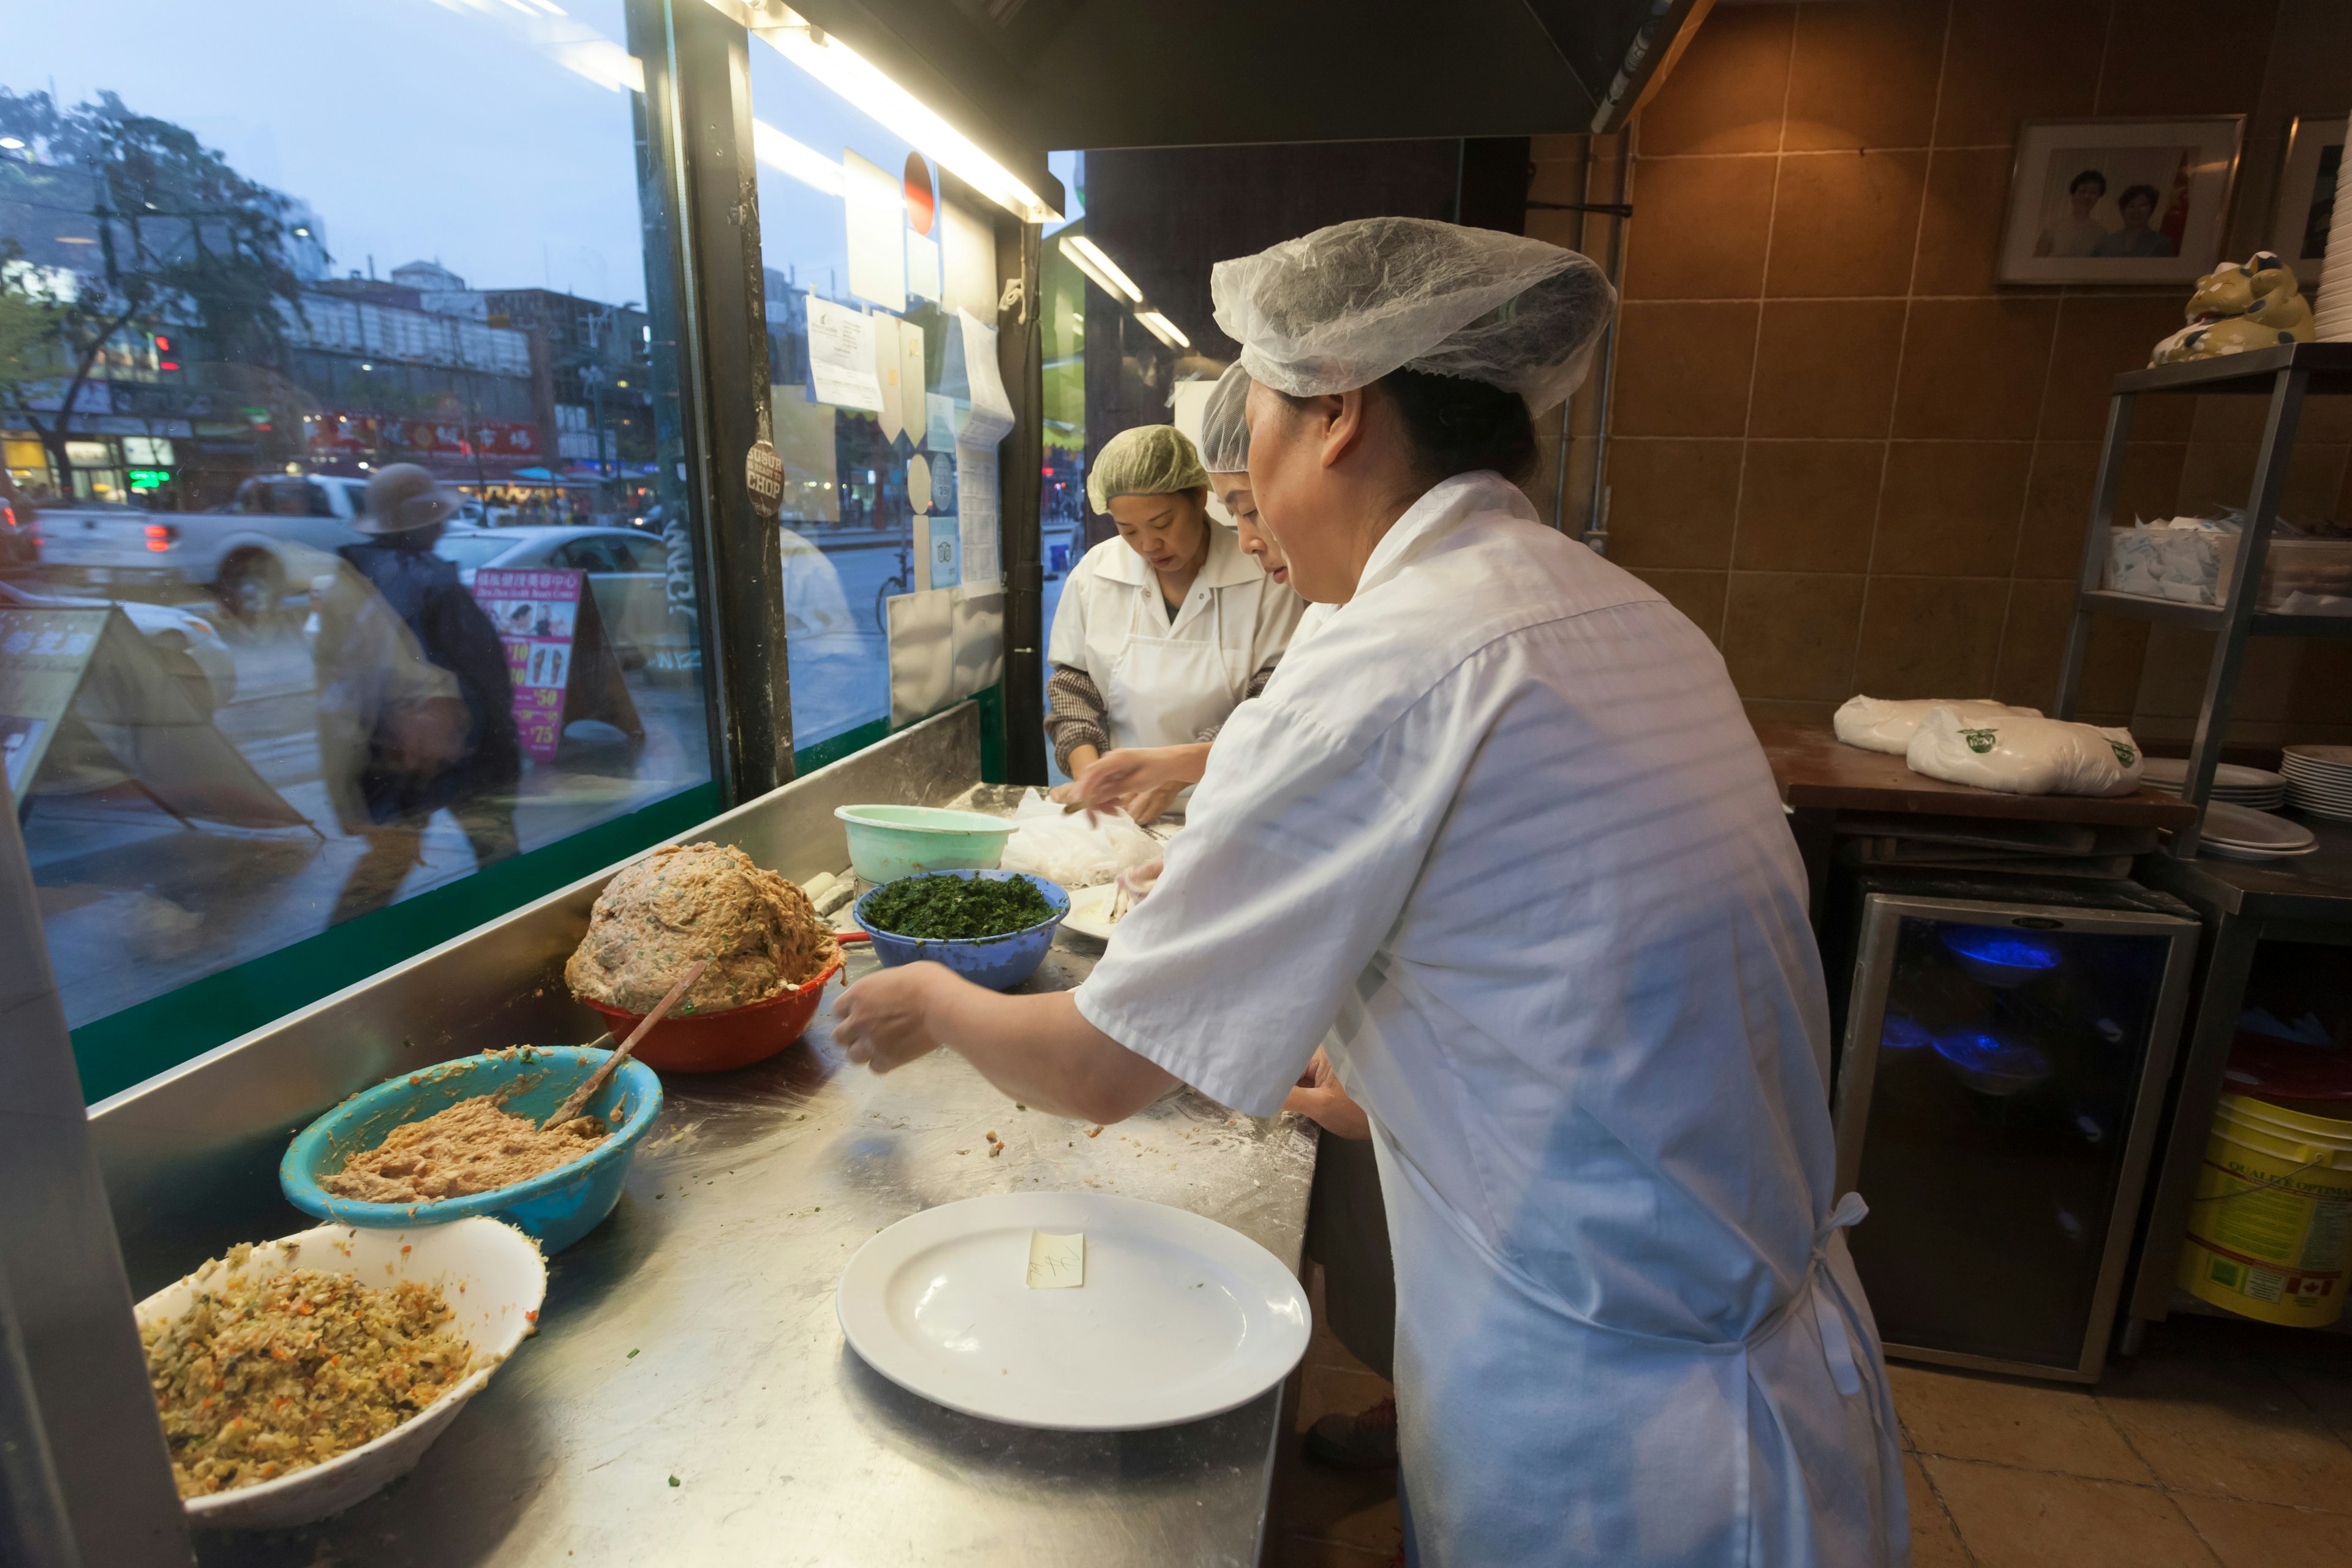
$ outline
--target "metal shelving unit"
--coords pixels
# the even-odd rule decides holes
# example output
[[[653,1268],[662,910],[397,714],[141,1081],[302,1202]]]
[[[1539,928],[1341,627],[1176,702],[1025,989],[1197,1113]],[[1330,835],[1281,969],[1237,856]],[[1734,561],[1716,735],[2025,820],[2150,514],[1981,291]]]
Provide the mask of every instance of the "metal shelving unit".
[[[2296,343],[2210,360],[2126,372],[2115,377],[2103,448],[2084,541],[2076,605],[2064,651],[2054,712],[2058,718],[2074,717],[2093,616],[2111,614],[2213,630],[2217,636],[2194,735],[2182,797],[2200,807],[2207,802],[2223,743],[2247,641],[2252,636],[2352,637],[2352,616],[2301,616],[2256,611],[2263,574],[2304,399],[2310,395],[2352,395],[2352,343]],[[2193,605],[2112,592],[2102,587],[2123,453],[2138,396],[2169,395],[2228,395],[2268,397],[2268,412],[2227,599],[2220,605]],[[2195,826],[2175,831],[2169,848],[2177,858],[2195,858],[2200,834]]]

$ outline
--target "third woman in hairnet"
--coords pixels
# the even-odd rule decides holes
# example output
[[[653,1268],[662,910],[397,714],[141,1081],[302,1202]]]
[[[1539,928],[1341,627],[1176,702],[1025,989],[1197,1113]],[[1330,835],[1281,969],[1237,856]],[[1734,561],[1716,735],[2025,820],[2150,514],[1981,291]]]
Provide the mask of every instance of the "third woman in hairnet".
[[[1340,224],[1215,269],[1217,315],[1254,379],[1249,468],[1257,503],[1306,598],[1340,607],[1226,723],[1156,891],[1119,925],[1099,965],[1076,992],[1003,996],[927,963],[872,974],[843,997],[838,1038],[880,1070],[947,1043],[1028,1105],[1105,1121],[1130,1114],[1179,1079],[1245,1111],[1272,1110],[1321,1039],[1372,1131],[1396,1259],[1399,1433],[1410,1547],[1425,1564],[1853,1565],[1903,1563],[1909,1554],[1897,1434],[1876,1331],[1841,1233],[1866,1211],[1833,1191],[1824,985],[1806,918],[1805,878],[1761,752],[1713,645],[1654,590],[1542,524],[1510,479],[1533,466],[1532,409],[1554,405],[1579,383],[1612,296],[1588,259],[1535,240],[1410,218]]]

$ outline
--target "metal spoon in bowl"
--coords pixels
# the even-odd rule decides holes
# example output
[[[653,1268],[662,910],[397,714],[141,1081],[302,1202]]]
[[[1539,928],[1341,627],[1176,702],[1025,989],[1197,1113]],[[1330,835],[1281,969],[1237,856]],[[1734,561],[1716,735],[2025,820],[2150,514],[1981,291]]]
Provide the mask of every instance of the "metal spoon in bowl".
[[[542,1130],[551,1130],[578,1117],[587,1103],[631,1055],[637,1045],[700,977],[710,963],[706,959],[692,965],[649,1014],[645,1016],[617,1049],[541,1123]]]

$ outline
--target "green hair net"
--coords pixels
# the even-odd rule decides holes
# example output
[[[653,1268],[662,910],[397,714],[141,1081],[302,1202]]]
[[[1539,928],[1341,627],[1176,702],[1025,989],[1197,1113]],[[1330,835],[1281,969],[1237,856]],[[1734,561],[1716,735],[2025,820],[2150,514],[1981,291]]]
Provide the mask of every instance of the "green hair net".
[[[1091,468],[1087,479],[1088,500],[1095,512],[1108,512],[1110,500],[1117,496],[1168,494],[1207,486],[1208,479],[1193,443],[1172,425],[1156,425],[1130,428],[1117,435],[1104,446]]]

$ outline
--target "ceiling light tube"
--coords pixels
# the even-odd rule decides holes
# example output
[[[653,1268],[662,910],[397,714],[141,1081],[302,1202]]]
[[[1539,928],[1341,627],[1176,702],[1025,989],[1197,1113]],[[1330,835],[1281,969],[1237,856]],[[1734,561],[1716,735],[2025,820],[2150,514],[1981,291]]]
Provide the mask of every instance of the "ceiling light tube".
[[[774,127],[755,118],[752,122],[754,153],[757,160],[822,193],[837,198],[846,195],[846,180],[843,165],[789,136]]]
[[[1082,252],[1073,247],[1068,237],[1058,241],[1060,250],[1065,258],[1106,293],[1116,300],[1121,297],[1121,291],[1109,277]]]
[[[796,13],[780,7],[782,25],[754,26],[758,35],[796,66],[932,160],[1028,223],[1057,221],[1061,215],[944,119],[842,42],[813,26]]]
[[[1131,302],[1140,304],[1144,298],[1140,290],[1101,248],[1085,236],[1068,236],[1058,241],[1064,252],[1101,283],[1106,275],[1111,281],[1104,284],[1107,291],[1123,295]]]
[[[1190,341],[1175,324],[1161,313],[1156,310],[1137,311],[1137,319],[1165,345],[1172,349],[1191,347]]]

